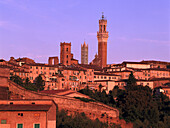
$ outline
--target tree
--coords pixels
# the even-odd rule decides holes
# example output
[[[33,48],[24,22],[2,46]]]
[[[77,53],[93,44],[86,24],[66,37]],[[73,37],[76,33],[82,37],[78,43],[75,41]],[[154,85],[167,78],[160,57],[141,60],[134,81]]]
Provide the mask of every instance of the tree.
[[[21,86],[25,85],[23,83],[23,79],[16,75],[13,76],[11,76],[10,79],[11,80],[17,84]]]
[[[44,90],[45,83],[40,74],[39,76],[35,78],[34,86],[35,85],[37,89],[37,90],[41,91]]]
[[[133,74],[133,72],[131,72],[131,75],[130,73],[129,78],[127,82],[127,87],[126,85],[127,90],[130,89],[132,89],[134,85],[135,87],[137,84],[136,85],[136,80]]]
[[[101,93],[102,85],[102,84],[99,84],[99,90]]]

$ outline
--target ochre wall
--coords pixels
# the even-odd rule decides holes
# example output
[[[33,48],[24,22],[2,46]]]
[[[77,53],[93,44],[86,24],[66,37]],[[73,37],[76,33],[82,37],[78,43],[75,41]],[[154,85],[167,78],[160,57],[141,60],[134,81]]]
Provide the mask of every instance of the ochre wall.
[[[1,111],[0,114],[0,119],[2,119],[7,120],[7,124],[10,124],[10,128],[16,128],[17,125],[16,122],[19,123],[23,123],[23,127],[26,128],[32,128],[33,126],[33,124],[38,123],[39,123],[41,128],[46,128],[46,112],[38,111],[30,111],[32,112],[26,111],[15,111],[17,112],[13,111],[11,112],[3,111],[5,112]],[[19,116],[18,117],[18,113],[23,113],[23,117]],[[35,114],[40,114],[40,116],[35,116]],[[2,124],[0,124],[0,127],[1,128],[1,125],[4,125]]]

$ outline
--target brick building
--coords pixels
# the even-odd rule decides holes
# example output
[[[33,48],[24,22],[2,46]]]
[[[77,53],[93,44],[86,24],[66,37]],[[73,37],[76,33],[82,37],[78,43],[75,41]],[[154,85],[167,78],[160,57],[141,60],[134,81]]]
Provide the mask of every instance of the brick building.
[[[68,43],[63,42],[63,44],[61,41],[60,46],[60,63],[62,63],[64,65],[78,64],[78,60],[77,60],[73,58],[73,54],[71,52],[71,43],[72,42]]]
[[[29,99],[31,100],[0,100],[0,122],[1,120],[0,128],[56,128],[56,107],[57,107],[53,100],[33,100]]]
[[[60,46],[60,63],[64,64],[65,65],[71,65],[71,57],[72,59],[71,54],[71,42],[69,43],[64,43],[66,42],[62,43],[61,41]]]
[[[106,67],[107,63],[107,44],[108,36],[107,25],[107,21],[104,17],[104,15],[102,15],[102,19],[99,20],[99,31],[97,32],[98,46],[98,55],[100,60],[101,60],[99,64],[101,67]]]

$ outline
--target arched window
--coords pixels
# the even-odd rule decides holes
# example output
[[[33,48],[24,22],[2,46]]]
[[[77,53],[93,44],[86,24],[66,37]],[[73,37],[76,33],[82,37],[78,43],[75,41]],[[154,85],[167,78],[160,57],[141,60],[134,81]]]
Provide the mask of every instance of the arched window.
[[[104,31],[106,31],[106,26],[104,24]]]

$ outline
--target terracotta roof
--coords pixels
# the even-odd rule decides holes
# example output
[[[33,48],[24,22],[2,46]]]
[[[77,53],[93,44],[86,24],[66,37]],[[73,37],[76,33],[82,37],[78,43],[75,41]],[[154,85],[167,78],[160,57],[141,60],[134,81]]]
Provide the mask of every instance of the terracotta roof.
[[[102,68],[98,66],[94,65],[84,64],[79,64],[79,66],[80,66],[87,69],[94,69],[96,71],[102,71]]]
[[[44,105],[46,104],[42,105],[34,105],[36,104],[25,105],[21,104],[23,105],[16,104],[18,105],[13,104],[9,104],[7,105],[1,104],[0,107],[0,111],[48,111],[50,109],[51,105]]]
[[[96,80],[93,82],[104,82],[113,81],[115,80]]]
[[[73,58],[70,60],[74,60],[77,61],[79,60]]]
[[[110,71],[112,72],[108,71],[107,72],[111,73],[124,72],[133,72],[128,70],[124,70],[122,71]]]
[[[68,91],[68,89],[65,89],[61,90],[46,90],[40,91],[41,93],[54,94],[62,92]]]
[[[112,74],[100,72],[94,72],[94,75],[100,75],[113,76],[119,76],[121,75]]]
[[[133,64],[145,64],[150,65],[148,63],[140,62],[133,62],[129,61],[125,61],[121,64],[128,64],[126,63]]]
[[[64,67],[61,69],[65,70],[69,70],[82,71],[86,71],[86,70],[80,67]]]
[[[170,64],[170,62],[160,61],[150,60],[144,61],[145,60],[141,61],[141,63],[145,62],[143,63],[149,63],[162,64]]]
[[[4,59],[0,59],[0,62],[4,62],[5,60]]]
[[[139,69],[142,70],[150,70],[163,71],[170,71],[170,69],[162,68],[150,68],[146,69]]]
[[[37,63],[33,64],[25,64],[31,66],[35,66],[48,67],[60,67],[57,65],[51,65],[40,63]]]

